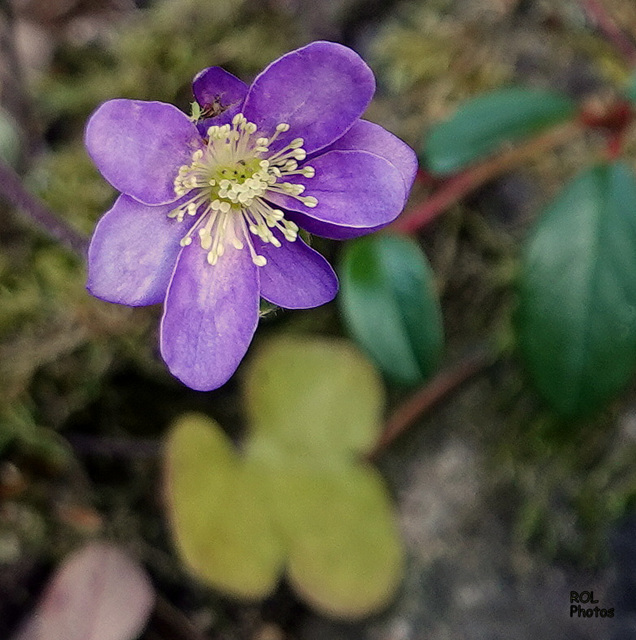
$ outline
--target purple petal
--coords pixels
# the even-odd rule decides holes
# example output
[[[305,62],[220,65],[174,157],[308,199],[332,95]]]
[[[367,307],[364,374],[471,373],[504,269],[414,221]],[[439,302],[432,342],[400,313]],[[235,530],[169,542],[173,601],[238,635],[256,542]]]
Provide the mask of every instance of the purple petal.
[[[221,125],[231,122],[232,118],[239,112],[248,89],[245,83],[230,73],[219,67],[209,67],[198,73],[192,82],[193,93],[197,102],[208,116],[199,125],[199,131],[205,132],[210,125]]]
[[[89,154],[102,174],[116,189],[146,204],[164,204],[175,200],[174,179],[180,166],[190,163],[193,152],[202,145],[201,137],[193,123],[174,106],[163,103],[116,99],[102,104],[91,117],[86,127],[85,142]]]
[[[413,149],[397,137],[379,125],[363,120],[359,120],[342,136],[323,151],[342,150],[359,150],[371,152],[385,159],[395,166],[401,173],[405,186],[405,191],[409,192],[413,184],[418,167],[417,157]]]
[[[94,296],[110,302],[134,306],[157,304],[163,301],[181,247],[179,241],[187,232],[186,226],[166,216],[175,205],[150,206],[142,204],[123,194],[102,218],[96,228],[88,251],[88,277],[87,288]]]
[[[343,135],[363,113],[375,92],[375,82],[372,71],[354,51],[341,45],[328,42],[316,42],[287,54],[270,64],[255,80],[250,88],[242,111],[247,119],[254,122],[264,134],[271,135],[279,123],[288,123],[291,127],[288,133],[280,137],[280,144],[271,146],[276,149],[297,137],[303,137],[305,150],[309,153],[324,147]]]
[[[285,211],[285,217],[289,220],[295,222],[298,226],[314,235],[335,240],[346,240],[355,238],[378,231],[386,227],[389,223],[385,223],[372,227],[350,227],[342,226],[320,221],[302,213],[291,211]]]
[[[269,192],[266,198],[286,209],[304,214],[301,218],[291,215],[292,219],[312,233],[338,239],[356,237],[387,225],[399,215],[406,201],[406,193],[402,176],[395,166],[383,158],[367,151],[331,151],[312,159],[309,163],[315,170],[315,177],[293,176],[293,183],[305,185],[306,189],[304,195],[317,197],[317,207],[311,208],[290,196]]]
[[[271,244],[262,242],[259,237],[253,237],[256,252],[266,257],[268,263],[260,269],[260,295],[270,302],[284,308],[293,309],[310,308],[322,305],[332,300],[338,292],[338,278],[330,265],[320,254],[310,247],[299,237],[293,242],[286,241],[281,234],[274,232],[281,243],[281,247],[275,247]]]
[[[208,264],[206,251],[194,242],[182,250],[167,294],[164,313],[161,324],[161,353],[172,373],[190,388],[203,391],[215,389],[223,385],[233,374],[246,352],[257,326],[259,303],[259,268],[253,263],[247,250],[235,250],[230,243],[216,265]]]

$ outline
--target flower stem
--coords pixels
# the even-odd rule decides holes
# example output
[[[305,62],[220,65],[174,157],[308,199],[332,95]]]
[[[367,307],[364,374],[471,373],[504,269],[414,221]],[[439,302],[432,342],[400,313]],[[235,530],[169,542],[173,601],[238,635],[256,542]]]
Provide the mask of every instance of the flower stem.
[[[388,229],[409,234],[415,233],[469,193],[498,176],[527,161],[568,141],[581,132],[581,122],[571,121],[557,126],[513,149],[505,151],[446,180],[431,197],[418,207],[395,221]]]
[[[608,13],[602,2],[595,0],[580,0],[580,3],[585,13],[590,20],[595,23],[599,29],[623,57],[629,65],[636,65],[636,46],[632,40],[618,27],[612,18]]]
[[[396,409],[387,421],[384,431],[372,452],[368,456],[368,460],[375,460],[385,450],[420,417],[467,381],[479,374],[494,363],[497,357],[490,349],[480,348],[452,367],[442,371],[424,386],[418,390]]]
[[[86,255],[88,247],[88,238],[75,229],[53,212],[43,203],[24,188],[20,176],[11,168],[0,160],[0,196],[16,209],[21,211],[30,221],[48,233],[49,236],[65,245],[76,253],[83,257]]]

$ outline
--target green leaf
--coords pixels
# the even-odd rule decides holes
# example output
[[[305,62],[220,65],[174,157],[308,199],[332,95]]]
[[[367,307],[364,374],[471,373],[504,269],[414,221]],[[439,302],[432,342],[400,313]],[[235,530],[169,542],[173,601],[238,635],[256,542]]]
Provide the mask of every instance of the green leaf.
[[[172,530],[176,545],[186,562],[196,574],[214,586],[232,595],[250,599],[263,597],[269,594],[277,582],[283,559],[282,546],[273,531],[265,500],[261,490],[261,480],[252,473],[237,456],[232,445],[216,423],[201,415],[191,414],[179,418],[166,443],[166,482]]]
[[[521,276],[517,322],[520,349],[528,371],[541,394],[558,413],[570,417],[587,414],[601,407],[630,381],[636,365],[636,180],[630,169],[623,163],[597,165],[579,175],[547,208],[537,225],[527,247]]]
[[[292,465],[273,469],[269,476],[271,484],[271,503],[275,508],[279,525],[283,534],[289,541],[288,577],[293,586],[316,608],[329,615],[348,619],[360,617],[387,604],[401,578],[403,562],[403,555],[388,496],[380,476],[372,467],[359,465],[329,466],[310,468],[304,465]]]
[[[310,460],[368,452],[372,447],[380,434],[384,393],[380,379],[372,365],[349,343],[343,340],[287,336],[271,341],[257,353],[248,370],[245,382],[248,414],[250,418],[252,447],[281,447],[297,456],[307,456]]]
[[[438,174],[452,173],[462,169],[476,160],[496,151],[506,143],[515,142],[572,117],[576,111],[576,104],[566,96],[551,91],[513,87],[498,90],[472,99],[463,104],[451,118],[433,127],[423,145],[421,159],[431,172]]]
[[[427,378],[438,364],[443,347],[443,332],[441,312],[431,270],[425,257],[417,243],[405,237],[386,234],[378,234],[350,242],[346,245],[340,271],[341,283],[340,303],[345,320],[352,334],[373,359],[388,378],[400,384],[415,385]]]
[[[368,464],[354,457],[370,449],[378,435],[384,396],[377,374],[363,357],[342,340],[286,337],[272,340],[256,353],[246,379],[249,408],[253,423],[240,456],[213,420],[197,415],[184,416],[176,423],[166,445],[166,487],[172,528],[177,547],[189,566],[206,582],[234,596],[260,598],[270,594],[285,565],[291,583],[308,602],[326,614],[342,618],[358,618],[387,604],[402,574],[403,553],[388,494],[378,473]]]

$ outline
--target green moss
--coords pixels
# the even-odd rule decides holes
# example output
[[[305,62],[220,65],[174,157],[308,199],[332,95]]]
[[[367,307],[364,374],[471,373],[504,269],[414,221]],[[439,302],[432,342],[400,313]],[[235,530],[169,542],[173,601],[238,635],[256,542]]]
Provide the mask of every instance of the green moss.
[[[213,2],[201,2],[197,0],[164,0],[150,10],[138,13],[136,20],[124,26],[119,25],[111,41],[105,46],[64,47],[58,55],[58,73],[45,77],[39,89],[41,110],[46,118],[78,118],[80,123],[104,100],[117,97],[176,102],[185,110],[190,99],[190,82],[194,75],[203,68],[214,65],[223,66],[237,75],[248,79],[299,40],[291,22],[275,11],[259,12],[252,2],[238,0],[217,0]]]
[[[26,180],[28,188],[42,197],[51,209],[88,235],[101,215],[111,206],[116,193],[100,176],[83,148],[82,135],[87,116],[104,100],[121,97],[172,102],[186,110],[191,98],[190,82],[197,71],[217,64],[248,80],[267,64],[299,41],[290,21],[274,10],[264,13],[248,1],[224,0],[203,3],[197,0],[163,0],[148,10],[138,12],[128,23],[115,25],[108,39],[79,46],[66,43],[57,50],[54,71],[43,76],[34,90],[37,109],[45,127],[56,134],[48,153],[36,159]],[[19,233],[11,250],[0,255],[0,343],[2,388],[0,392],[0,412],[23,415],[25,406],[39,408],[31,416],[34,424],[62,425],[71,413],[80,409],[100,392],[104,377],[115,357],[154,371],[156,361],[154,336],[150,335],[157,310],[132,310],[94,300],[85,290],[85,267],[81,260],[68,255],[64,249],[43,241],[35,234]],[[16,420],[3,419],[7,426]]]

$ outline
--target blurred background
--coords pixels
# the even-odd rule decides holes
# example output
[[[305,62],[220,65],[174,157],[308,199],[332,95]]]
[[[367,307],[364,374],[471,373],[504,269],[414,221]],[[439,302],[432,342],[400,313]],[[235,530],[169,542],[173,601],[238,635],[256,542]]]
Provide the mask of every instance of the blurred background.
[[[384,452],[376,462],[393,496],[407,557],[404,581],[392,604],[382,613],[355,623],[335,622],[312,611],[284,583],[266,602],[247,604],[228,599],[190,576],[170,545],[162,499],[160,441],[174,418],[193,409],[214,417],[237,439],[245,426],[240,389],[241,370],[223,389],[203,394],[186,389],[169,375],[156,350],[159,307],[129,309],[94,300],[85,290],[85,265],[76,255],[49,239],[0,198],[0,638],[8,638],[33,608],[54,566],[83,541],[101,537],[121,544],[147,568],[162,603],[141,639],[306,640],[524,640],[548,638],[629,640],[636,637],[636,464],[636,389],[597,417],[560,429],[534,396],[515,360],[502,359],[457,389]],[[578,0],[489,0],[0,0],[0,156],[21,174],[24,185],[79,232],[88,235],[116,195],[91,164],[82,146],[83,124],[100,102],[117,97],[167,101],[189,113],[191,77],[205,66],[220,65],[248,82],[274,58],[315,39],[333,40],[354,48],[375,71],[379,90],[365,117],[384,126],[419,151],[429,129],[471,96],[508,84],[557,89],[575,98],[602,103],[630,70]],[[512,308],[519,246],[537,210],[570,175],[596,158],[590,137],[582,136],[479,188],[416,236],[431,262],[442,305],[446,343],[445,362],[455,362],[495,331],[505,336]],[[315,310],[275,313],[263,319],[255,343],[281,332],[348,336],[336,302]],[[569,616],[570,590],[592,590],[603,606],[617,608],[615,619],[582,619]],[[605,0],[605,9],[625,33],[636,39],[636,5],[630,0]],[[425,179],[415,184],[409,208],[424,202],[431,188]],[[338,265],[340,245],[317,239],[317,248]],[[389,411],[400,404],[409,391],[388,385]],[[188,635],[180,621],[185,617],[201,636]],[[629,137],[625,146],[633,161],[636,140]]]

